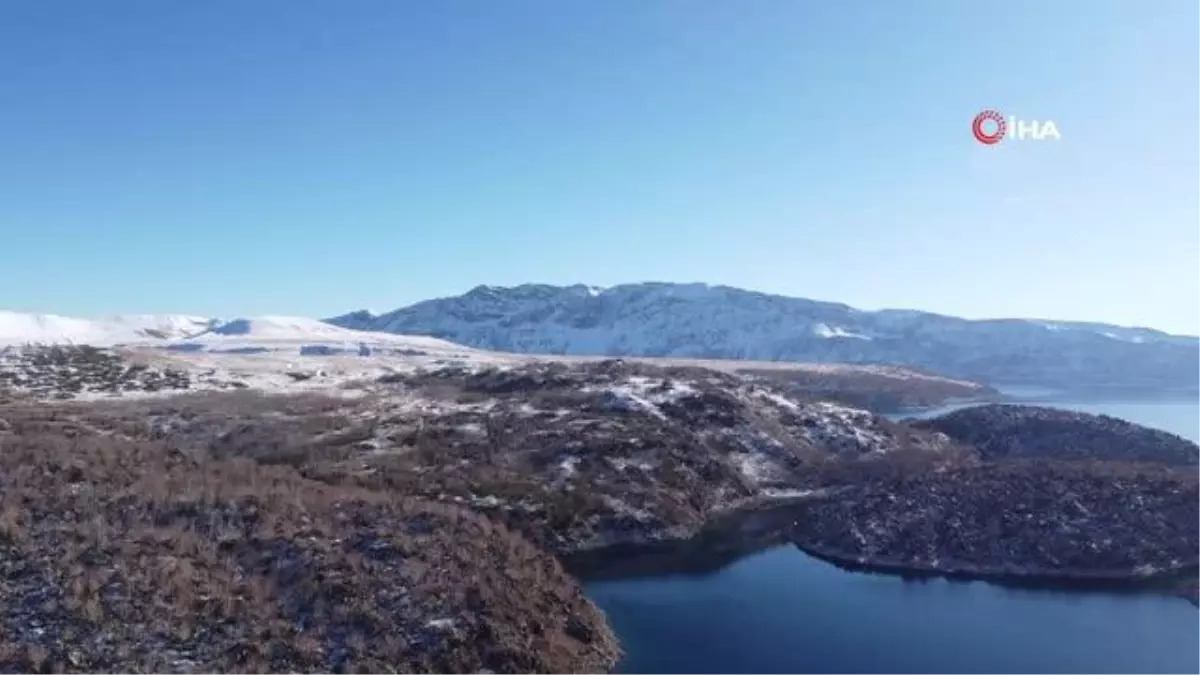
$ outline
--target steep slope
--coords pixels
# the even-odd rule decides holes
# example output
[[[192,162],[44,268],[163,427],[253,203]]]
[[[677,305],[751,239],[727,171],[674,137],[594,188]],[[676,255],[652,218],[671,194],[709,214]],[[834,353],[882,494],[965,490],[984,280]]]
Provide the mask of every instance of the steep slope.
[[[426,301],[379,316],[360,311],[327,320],[332,324],[354,329],[431,335],[482,348],[520,352],[900,364],[991,383],[1039,385],[1057,387],[1194,388],[1200,384],[1200,341],[1193,337],[1171,335],[1153,330],[1091,323],[1013,319],[969,320],[910,310],[861,311],[845,305],[702,284],[641,283],[602,289],[580,285],[565,287],[531,284],[509,288],[480,286],[461,296]]]

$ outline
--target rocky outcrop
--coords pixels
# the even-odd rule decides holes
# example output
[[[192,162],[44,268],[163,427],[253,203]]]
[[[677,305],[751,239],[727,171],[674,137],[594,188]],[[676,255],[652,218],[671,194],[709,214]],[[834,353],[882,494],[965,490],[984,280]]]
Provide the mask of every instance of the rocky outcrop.
[[[1040,460],[1016,460],[874,479],[846,487],[837,497],[809,504],[801,513],[793,530],[794,541],[805,550],[836,561],[899,572],[931,572],[972,577],[1097,582],[1137,582],[1196,570],[1199,557],[1197,472],[1158,466],[1095,462],[1059,462]]]
[[[1148,462],[1193,467],[1200,462],[1200,449],[1196,444],[1173,434],[1143,427],[1115,418],[1043,407],[1016,405],[987,405],[967,408],[935,418],[914,423],[915,427],[938,431],[975,448],[985,460],[1030,458]]]
[[[988,405],[966,409],[912,424],[917,428],[940,432],[972,449],[976,461],[928,470],[877,466],[870,475],[860,471],[835,498],[809,505],[793,531],[794,541],[803,549],[843,564],[908,573],[930,573],[1020,581],[1138,584],[1195,572],[1200,554],[1196,444],[1173,435],[1108,417],[1030,406]]]

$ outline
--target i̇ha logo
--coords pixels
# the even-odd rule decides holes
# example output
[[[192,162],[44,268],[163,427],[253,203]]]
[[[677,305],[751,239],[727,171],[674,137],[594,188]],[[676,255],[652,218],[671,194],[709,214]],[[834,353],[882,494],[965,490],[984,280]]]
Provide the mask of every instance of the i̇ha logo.
[[[972,133],[977,141],[986,145],[994,145],[1005,139],[1022,140],[1061,140],[1061,136],[1054,121],[1040,122],[1036,120],[1030,121],[1020,120],[1013,116],[1006,117],[997,111],[990,108],[977,114],[972,123]]]

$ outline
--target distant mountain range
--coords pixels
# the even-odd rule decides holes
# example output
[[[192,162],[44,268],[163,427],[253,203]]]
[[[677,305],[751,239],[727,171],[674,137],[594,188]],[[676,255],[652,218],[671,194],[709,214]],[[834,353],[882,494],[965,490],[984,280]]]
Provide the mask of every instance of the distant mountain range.
[[[555,354],[824,362],[898,365],[994,385],[1016,385],[1071,389],[1140,391],[1195,390],[1200,387],[1200,338],[1099,323],[1015,319],[971,320],[911,310],[862,311],[845,305],[702,284],[638,283],[607,288],[529,284],[513,287],[479,286],[460,296],[425,301],[381,315],[360,311],[321,321],[311,318],[270,316],[229,320],[185,315],[129,315],[100,320],[0,311],[0,344],[67,343],[98,345],[151,344],[173,350],[254,352],[298,348],[303,352],[386,353],[462,351],[458,345],[503,352]]]
[[[1200,339],[1144,328],[1132,328],[1100,323],[1017,319],[971,320],[912,310],[863,311],[846,305],[703,284],[637,283],[607,288],[529,284],[513,287],[479,286],[460,296],[429,300],[380,315],[359,311],[326,320],[331,324],[357,330],[434,336],[474,347],[500,351],[625,356],[657,356],[897,364],[995,384],[1080,389],[1196,389],[1200,382]]]

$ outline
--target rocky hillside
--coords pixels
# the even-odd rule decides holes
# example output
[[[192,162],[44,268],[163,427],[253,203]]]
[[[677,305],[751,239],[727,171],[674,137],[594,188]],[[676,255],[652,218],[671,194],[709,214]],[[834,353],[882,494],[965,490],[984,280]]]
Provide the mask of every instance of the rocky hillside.
[[[1196,464],[1200,446],[1176,436],[1108,417],[1030,406],[989,405],[966,409],[912,424],[916,428],[940,432],[972,449],[977,461],[925,471],[859,472],[835,498],[812,504],[793,530],[794,541],[804,549],[839,562],[874,568],[1020,580],[1107,582],[1189,575],[1194,582],[1200,550],[1200,494]]]
[[[20,397],[0,405],[0,587],[7,600],[1,611],[0,667],[17,670],[314,671],[353,669],[405,671],[592,672],[610,669],[618,652],[609,629],[550,554],[688,538],[715,517],[758,504],[819,497],[822,464],[870,462],[890,453],[916,452],[952,461],[959,449],[942,434],[909,429],[862,411],[822,402],[794,400],[735,376],[701,369],[662,369],[613,361],[590,364],[532,364],[511,368],[447,368],[385,376],[365,395],[349,398],[267,396],[248,390],[86,403],[54,403]]]
[[[1196,388],[1200,382],[1200,340],[1151,330],[1087,323],[1009,319],[975,321],[909,310],[861,311],[845,305],[700,284],[641,283],[598,289],[581,285],[566,287],[530,284],[511,288],[480,286],[461,296],[427,301],[380,315],[360,311],[328,320],[336,325],[363,330],[430,335],[481,348],[521,352],[868,363],[905,365],[981,382],[1073,388]]]
[[[900,570],[992,576],[1134,581],[1197,568],[1197,474],[1195,464],[1047,459],[1048,450],[999,452],[1032,442],[1023,426],[995,423],[982,435],[962,434],[955,425],[901,423],[752,376],[697,367],[663,367],[623,360],[446,364],[435,362],[286,396],[249,389],[148,395],[88,402],[51,400],[30,389],[0,399],[0,649],[0,670],[301,671],[351,670],[540,672],[599,671],[613,667],[618,649],[608,628],[561,563],[589,559],[569,569],[603,573],[615,558],[629,571],[656,569],[677,557],[635,558],[636,551],[675,549],[721,559],[786,539],[836,561]],[[1175,457],[1158,433],[1064,417],[1060,436],[1152,458]],[[105,374],[126,373],[118,353],[113,361],[91,358]]]
[[[252,393],[229,399],[172,399],[138,404],[136,412],[173,443],[197,445],[220,456],[242,456],[299,467],[309,477],[335,481],[351,476],[356,484],[473,507],[490,514],[552,550],[563,553],[621,543],[639,543],[689,537],[716,514],[766,501],[808,497],[821,487],[822,467],[837,462],[868,462],[893,453],[916,453],[950,461],[963,451],[943,434],[912,429],[864,411],[830,403],[792,399],[732,375],[695,368],[659,368],[610,360],[593,364],[534,364],[511,368],[450,368],[384,377],[371,397],[342,404],[326,416],[313,415],[300,426],[262,413],[264,399]],[[228,401],[213,408],[188,401]]]
[[[36,348],[0,348],[0,392],[7,390],[41,398],[67,399],[96,394],[152,393],[176,390],[188,390],[192,385],[192,376],[185,371],[173,369],[156,369],[127,361],[111,351],[84,345],[53,345]]]
[[[684,541],[731,514],[788,504],[817,515],[818,526],[796,537],[833,556],[848,541],[857,541],[852,525],[867,537],[907,537],[914,517],[936,532],[948,512],[978,512],[977,520],[962,530],[975,563],[992,560],[992,571],[1049,564],[1035,553],[1055,549],[1086,558],[1119,535],[1122,549],[1140,564],[1166,568],[1196,560],[1185,552],[1194,541],[1176,536],[1178,528],[1194,528],[1186,513],[1160,500],[1195,488],[1195,468],[1172,466],[1125,484],[1111,480],[1127,463],[1017,464],[975,437],[957,438],[930,425],[895,423],[866,411],[781,391],[763,382],[701,368],[669,368],[614,360],[574,364],[547,362],[503,366],[443,367],[387,375],[372,383],[366,396],[323,404],[305,414],[278,414],[295,399],[254,394],[188,396],[133,403],[126,414],[148,423],[147,433],[177,448],[294,467],[309,479],[413,496],[480,511],[559,555]],[[1049,504],[1063,505],[1063,495],[1076,495],[1085,515],[1043,513],[1055,526],[1028,530],[1024,548],[978,549],[986,530]],[[1062,422],[1098,448],[1123,446],[1135,454],[1159,446],[1162,435],[1136,426],[1089,428],[1087,419]],[[1021,433],[998,427],[982,439],[1022,438]],[[923,541],[921,555],[941,550],[942,540]],[[1147,534],[1137,541],[1119,533],[1137,530]],[[1156,529],[1148,524],[1164,519],[1169,526]]]
[[[1200,463],[1200,451],[1196,444],[1170,433],[1145,428],[1116,418],[1035,406],[1005,405],[987,405],[962,409],[934,419],[917,422],[913,426],[942,432],[977,449],[986,460],[1031,458],[1141,462],[1194,466]]]
[[[603,617],[553,558],[492,520],[455,505],[413,499],[397,492],[315,482],[263,452],[256,462],[248,444],[242,453],[210,453],[202,445],[146,425],[135,407],[0,404],[0,672],[602,672],[612,667],[619,651]],[[312,436],[303,418],[331,412],[328,404],[299,400],[242,413],[273,416]],[[279,425],[275,446],[295,440]],[[228,412],[193,402],[189,411]]]
[[[1191,573],[1194,580],[1200,548],[1200,497],[1195,470],[1181,470],[1160,466],[1136,466],[1113,462],[1059,462],[1040,460],[1009,460],[981,465],[949,467],[939,471],[876,475],[847,487],[837,498],[813,503],[802,514],[793,530],[794,541],[805,550],[841,563],[902,572],[929,572],[1013,581],[1127,582],[1138,577]]]

